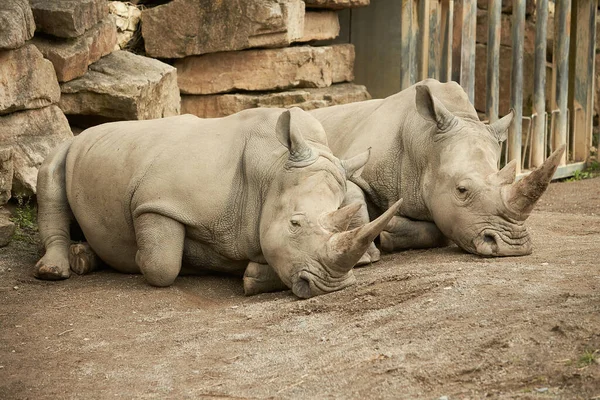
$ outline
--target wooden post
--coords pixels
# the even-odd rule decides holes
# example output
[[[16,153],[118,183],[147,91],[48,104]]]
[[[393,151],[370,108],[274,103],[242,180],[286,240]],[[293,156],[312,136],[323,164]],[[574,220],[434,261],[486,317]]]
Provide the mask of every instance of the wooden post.
[[[401,88],[402,90],[412,85],[415,81],[416,64],[415,61],[416,56],[415,53],[416,48],[415,43],[415,27],[413,23],[413,11],[414,5],[413,0],[402,0],[401,15],[401,79]]]
[[[522,165],[522,126],[523,104],[523,58],[524,36],[525,19],[526,13],[525,0],[513,0],[512,29],[512,62],[511,85],[511,106],[514,110],[515,114],[509,130],[508,151],[508,161],[517,160],[517,173],[519,173]]]
[[[419,23],[418,30],[418,44],[417,42],[419,56],[418,63],[418,72],[417,76],[419,81],[428,77],[429,57],[430,31],[430,0],[418,0],[418,19]]]
[[[591,145],[593,122],[593,107],[594,85],[596,27],[597,0],[575,0],[574,5],[574,24],[573,29],[576,33],[575,38],[573,80],[573,96],[571,108],[572,112],[573,156],[573,161],[587,161]]]
[[[441,22],[442,50],[440,58],[440,81],[445,82],[451,81],[452,77],[453,49],[453,32],[454,10],[454,0],[441,0],[441,7],[442,17]]]
[[[547,27],[548,17],[548,0],[537,0],[536,12],[537,18],[536,26],[535,49],[534,83],[533,104],[533,126],[531,148],[531,166],[536,167],[540,166],[546,158],[546,125],[545,102],[546,76]]]
[[[454,33],[453,56],[455,59],[453,66],[453,79],[458,81],[467,94],[470,101],[474,103],[475,60],[475,45],[477,6],[476,0],[457,0],[455,10],[456,14],[455,19],[458,24],[454,28]]]
[[[433,0],[429,12],[429,54],[427,72],[426,77],[440,79],[440,58],[442,42],[440,33],[441,13],[441,5],[439,0]]]
[[[488,31],[487,54],[487,74],[486,97],[486,115],[490,123],[495,122],[498,118],[499,90],[499,56],[501,37],[501,12],[502,0],[489,0],[488,7]]]
[[[563,144],[567,144],[567,150],[561,160],[560,165],[565,165],[569,150],[567,140],[567,121],[568,85],[568,76],[569,65],[568,61],[570,37],[571,5],[571,0],[561,0],[556,3],[555,8],[554,50],[553,53],[554,60],[553,79],[553,94],[552,99],[553,107],[553,115],[555,110],[556,119],[553,124],[552,140],[552,150],[556,149]]]

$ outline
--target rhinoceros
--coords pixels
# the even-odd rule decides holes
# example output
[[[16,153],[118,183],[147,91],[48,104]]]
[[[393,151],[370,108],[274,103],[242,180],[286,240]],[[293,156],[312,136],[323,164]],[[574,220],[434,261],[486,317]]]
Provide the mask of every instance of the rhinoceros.
[[[388,251],[401,249],[434,247],[446,245],[449,239],[468,252],[484,256],[513,256],[530,254],[532,250],[531,240],[524,223],[530,214],[535,203],[546,189],[566,148],[562,145],[537,169],[515,184],[516,161],[512,161],[498,171],[501,144],[507,137],[507,131],[513,118],[513,111],[490,125],[482,123],[463,89],[455,82],[441,83],[430,78],[387,98],[329,107],[311,111],[325,129],[330,147],[335,155],[341,158],[356,154],[364,148],[371,147],[372,152],[370,161],[359,178],[353,180],[366,193],[373,215],[379,215],[400,198],[405,198],[400,210],[380,235],[381,249]]]
[[[253,267],[272,267],[281,281],[299,297],[305,298],[341,289],[355,282],[352,268],[401,205],[399,201],[378,219],[348,231],[348,224],[361,207],[359,202],[340,207],[345,199],[348,177],[358,175],[368,159],[368,151],[343,162],[334,157],[327,145],[325,133],[318,121],[302,110],[295,108],[290,110],[266,109],[248,110],[225,118],[203,119],[186,115],[155,120],[108,123],[91,128],[56,149],[44,162],[38,174],[39,230],[46,252],[36,265],[35,274],[40,279],[64,279],[70,276],[70,266],[79,273],[91,270],[94,255],[116,270],[127,273],[142,273],[149,284],[160,287],[171,285],[180,273],[194,273],[204,269],[240,273]],[[71,245],[68,231],[73,217],[84,233],[88,246]]]

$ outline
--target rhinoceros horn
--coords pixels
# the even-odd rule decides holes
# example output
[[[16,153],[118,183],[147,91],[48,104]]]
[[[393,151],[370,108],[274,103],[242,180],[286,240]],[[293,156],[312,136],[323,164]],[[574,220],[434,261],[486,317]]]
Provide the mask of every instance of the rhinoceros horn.
[[[353,216],[357,213],[361,206],[361,202],[355,202],[339,209],[326,214],[321,217],[321,223],[324,228],[331,232],[342,232],[347,230]]]
[[[541,166],[519,181],[508,187],[505,193],[505,199],[506,203],[510,209],[522,215],[522,217],[527,218],[532,210],[535,204],[547,188],[560,162],[562,156],[566,148],[566,145],[562,145],[548,157],[546,161]]]
[[[366,251],[370,244],[375,238],[386,226],[389,221],[397,212],[402,203],[401,199],[393,204],[389,209],[376,219],[362,226],[349,231],[334,234],[329,240],[327,244],[327,250],[328,264],[343,272],[350,271]]]

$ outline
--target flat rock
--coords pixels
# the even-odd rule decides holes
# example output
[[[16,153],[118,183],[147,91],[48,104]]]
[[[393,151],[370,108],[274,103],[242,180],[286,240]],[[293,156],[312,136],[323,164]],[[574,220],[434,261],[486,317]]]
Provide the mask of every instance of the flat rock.
[[[12,148],[8,147],[0,148],[0,205],[6,204],[11,197],[11,192],[13,176],[14,172],[12,156]]]
[[[88,72],[83,76],[74,80],[61,84],[62,93],[59,105],[65,114],[101,116],[117,120],[133,120],[150,119],[178,115],[180,108],[180,98],[175,68],[160,61],[119,50],[112,53],[89,66]]]
[[[232,51],[255,47],[284,47],[302,37],[304,33],[304,3],[300,0],[259,0],[255,1],[239,0],[218,1],[210,0],[174,0],[166,4],[144,10],[142,14],[142,35],[144,39],[146,52],[149,56],[163,58],[181,58],[186,56],[225,51]]]
[[[106,0],[30,0],[37,30],[55,36],[69,38],[75,37],[83,35],[86,31],[106,17],[108,13],[108,4]]]
[[[174,65],[177,69],[179,87],[182,94],[210,94],[230,92],[238,90],[261,91],[302,87],[326,87],[334,83],[353,80],[354,46],[350,44],[320,47],[301,46],[278,49],[252,50],[217,53],[187,57],[176,61]]]
[[[48,36],[35,36],[32,42],[54,66],[58,80],[61,82],[69,81],[84,75],[87,72],[88,66],[111,52],[114,48],[117,42],[117,29],[114,16],[109,16],[92,27],[81,36],[74,38],[55,38]]]
[[[33,37],[35,30],[35,24],[31,8],[28,0],[2,0],[2,4],[0,8],[0,49],[13,49],[22,46],[25,42]]]
[[[39,108],[58,102],[60,95],[60,90],[53,67],[51,62],[44,59],[42,54],[34,45],[28,44],[14,50],[0,51],[0,115],[20,110]]]
[[[306,42],[318,40],[329,40],[334,39],[339,35],[340,29],[339,17],[337,12],[333,11],[307,11],[305,15],[303,36],[296,42]]]
[[[305,0],[306,6],[308,8],[322,8],[335,9],[337,10],[346,8],[367,6],[370,4],[370,0]]]
[[[12,156],[14,172],[12,187],[13,193],[31,195],[36,193],[37,172],[43,160],[54,147],[63,141],[73,137],[66,118],[60,109],[55,105],[42,108],[17,112],[0,117],[0,148],[12,148]]]
[[[15,231],[16,226],[9,218],[5,213],[0,213],[0,247],[4,247],[8,245]]]
[[[246,109],[259,107],[278,108],[286,108],[296,106],[306,110],[366,100],[371,98],[365,86],[347,83],[330,86],[326,88],[302,89],[294,89],[289,91],[260,94],[228,94],[199,96],[195,95],[182,95],[182,113],[189,113],[204,118],[211,118],[227,116]]]

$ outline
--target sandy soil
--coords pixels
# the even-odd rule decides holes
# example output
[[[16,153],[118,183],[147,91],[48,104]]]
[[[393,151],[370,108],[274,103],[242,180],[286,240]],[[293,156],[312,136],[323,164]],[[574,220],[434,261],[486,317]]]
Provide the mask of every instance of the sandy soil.
[[[532,256],[486,260],[463,252],[456,247],[406,252],[384,256],[383,261],[356,271],[358,284],[340,292],[300,302],[288,292],[243,297],[241,279],[227,276],[180,277],[172,288],[158,289],[147,286],[142,277],[104,271],[59,282],[42,282],[31,277],[32,267],[38,257],[36,246],[15,243],[0,252],[0,399],[211,398],[411,398],[436,399],[444,395],[449,398],[600,399],[600,365],[592,359],[600,357],[600,178],[552,185],[528,222],[536,245]]]

